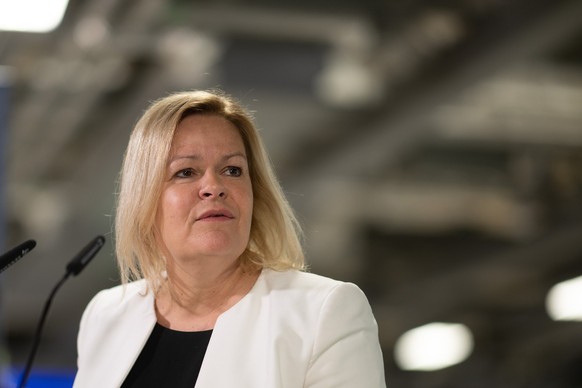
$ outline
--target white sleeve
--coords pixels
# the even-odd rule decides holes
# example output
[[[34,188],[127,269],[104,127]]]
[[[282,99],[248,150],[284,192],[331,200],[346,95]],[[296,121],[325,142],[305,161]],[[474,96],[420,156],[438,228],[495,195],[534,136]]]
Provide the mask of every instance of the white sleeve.
[[[305,383],[305,388],[351,388],[355,387],[376,388],[386,388],[383,359],[378,336],[378,328],[368,301],[364,294],[356,285],[349,283],[341,283],[330,292],[323,305],[316,330],[316,337]]]

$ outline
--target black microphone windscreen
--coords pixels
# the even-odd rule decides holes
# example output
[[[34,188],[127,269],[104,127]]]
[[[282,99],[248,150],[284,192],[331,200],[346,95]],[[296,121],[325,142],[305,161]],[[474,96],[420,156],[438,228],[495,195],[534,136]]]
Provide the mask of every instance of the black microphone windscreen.
[[[66,273],[69,274],[78,275],[91,260],[98,252],[103,246],[105,242],[105,238],[100,235],[95,238],[86,246],[70,261],[66,267]]]
[[[29,252],[36,246],[36,241],[31,239],[32,240],[28,240],[13,248],[1,256],[0,257],[0,273],[6,269],[20,259]]]

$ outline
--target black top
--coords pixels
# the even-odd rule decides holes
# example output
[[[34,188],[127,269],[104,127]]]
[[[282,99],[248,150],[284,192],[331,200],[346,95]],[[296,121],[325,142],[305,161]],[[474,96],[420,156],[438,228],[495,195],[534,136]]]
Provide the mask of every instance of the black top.
[[[194,332],[184,332],[171,330],[156,323],[152,332],[134,365],[123,383],[122,388],[158,388],[162,387],[183,388],[193,388],[197,380],[203,359],[213,330]]]

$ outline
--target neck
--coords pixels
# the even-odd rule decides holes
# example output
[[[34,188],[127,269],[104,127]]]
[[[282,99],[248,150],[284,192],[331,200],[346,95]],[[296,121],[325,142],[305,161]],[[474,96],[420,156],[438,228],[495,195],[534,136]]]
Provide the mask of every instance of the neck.
[[[156,310],[159,324],[173,329],[185,331],[206,330],[213,328],[218,316],[240,301],[251,289],[259,275],[259,271],[244,271],[238,260],[230,266],[223,268],[218,268],[214,265],[209,268],[191,268],[187,270],[174,265],[167,265],[168,280],[158,293],[156,297]]]

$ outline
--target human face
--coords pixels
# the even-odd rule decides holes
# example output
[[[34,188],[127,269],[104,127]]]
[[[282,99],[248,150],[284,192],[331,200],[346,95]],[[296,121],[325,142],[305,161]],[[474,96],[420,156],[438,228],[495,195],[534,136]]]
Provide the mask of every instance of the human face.
[[[234,262],[244,251],[249,241],[253,204],[253,195],[246,152],[241,136],[232,123],[220,116],[214,115],[195,114],[185,117],[177,127],[172,144],[166,171],[166,178],[159,204],[156,221],[163,248],[169,257],[166,259],[184,263],[201,258],[218,257]]]

